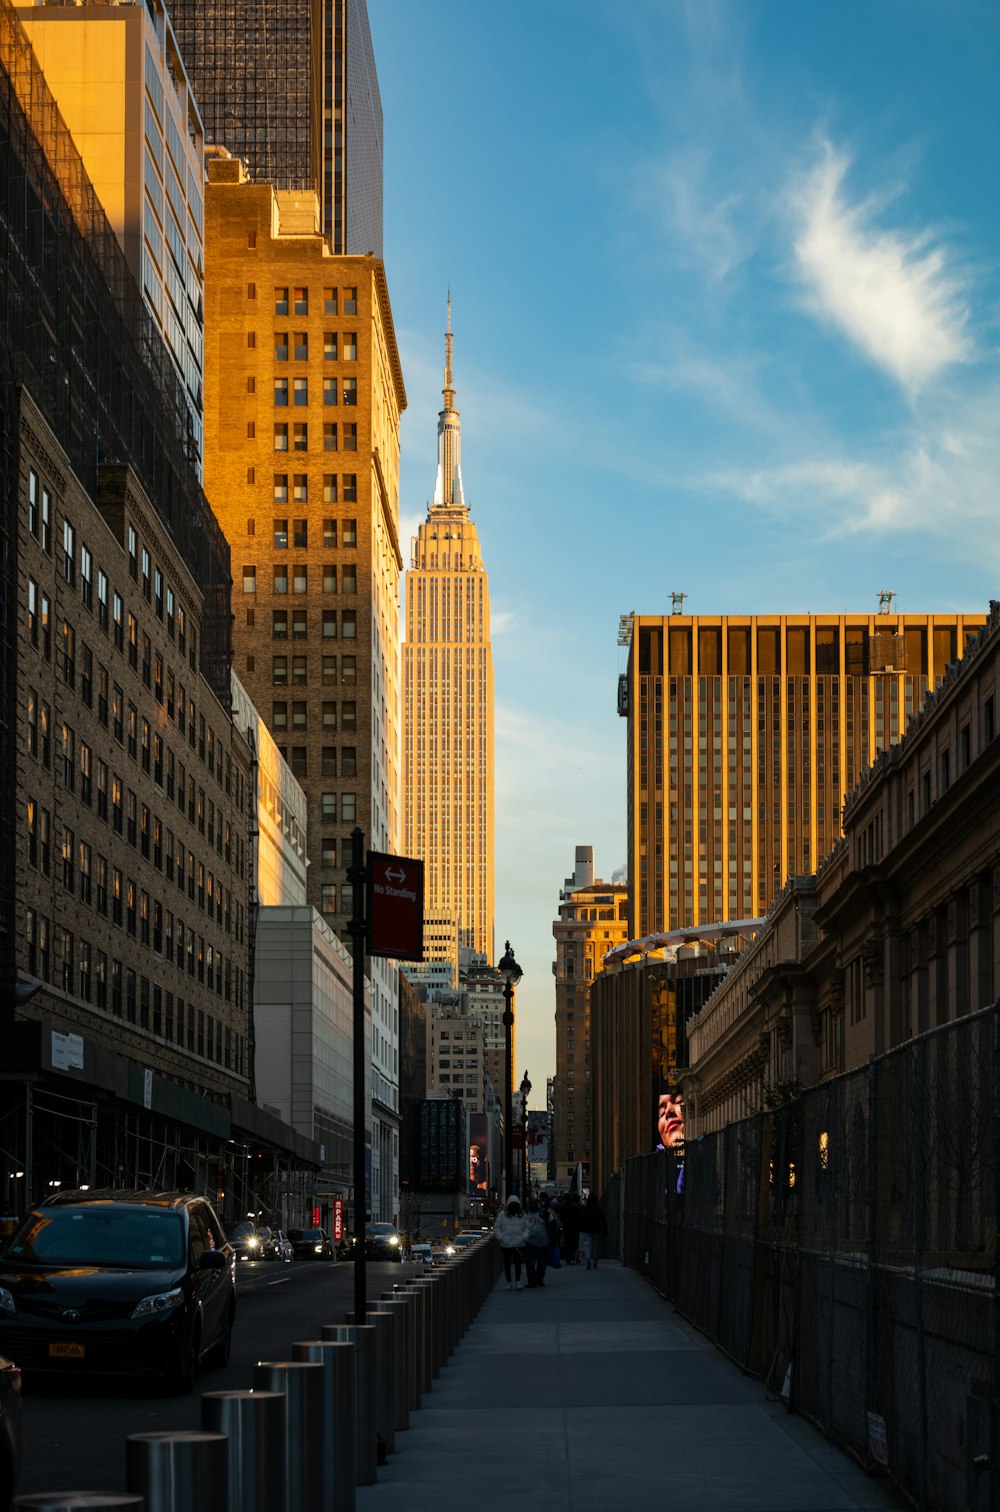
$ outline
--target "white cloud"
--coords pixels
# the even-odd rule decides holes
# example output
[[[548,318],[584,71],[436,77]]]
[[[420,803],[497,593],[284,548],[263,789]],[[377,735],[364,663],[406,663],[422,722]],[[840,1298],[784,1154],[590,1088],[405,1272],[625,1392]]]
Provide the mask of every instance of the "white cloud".
[[[496,610],[491,606],[490,622],[491,634],[493,638],[506,634],[516,625],[516,619],[514,612],[510,610]]]
[[[744,196],[739,193],[720,193],[715,183],[712,161],[703,149],[698,147],[673,153],[657,168],[644,170],[640,197],[659,219],[674,251],[685,263],[696,266],[710,283],[720,283],[753,252],[752,234],[746,222]]]
[[[928,231],[912,234],[875,225],[878,206],[872,201],[849,204],[843,187],[850,161],[826,142],[820,163],[803,179],[793,198],[800,225],[794,247],[799,272],[816,312],[837,327],[910,392],[916,392],[949,366],[969,359],[972,347],[967,334],[968,311],[964,284],[954,265],[954,255]]]
[[[1000,392],[993,386],[976,396],[952,394],[933,412],[920,417],[900,436],[889,438],[880,451],[864,457],[847,455],[801,458],[767,468],[718,472],[703,480],[701,487],[735,496],[789,522],[804,522],[822,540],[867,533],[875,537],[889,536],[902,544],[919,536],[937,543],[943,554],[1000,568],[1000,542],[994,529],[1000,501],[1000,441],[992,419],[1000,407]]]

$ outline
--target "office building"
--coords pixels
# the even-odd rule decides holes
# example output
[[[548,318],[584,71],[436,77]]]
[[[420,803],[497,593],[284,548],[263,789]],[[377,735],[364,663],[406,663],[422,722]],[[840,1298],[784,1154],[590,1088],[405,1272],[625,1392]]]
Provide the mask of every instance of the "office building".
[[[461,465],[461,419],[455,405],[450,301],[449,297],[442,410],[438,422],[438,463],[433,501],[411,547],[410,569],[406,577],[406,635],[403,651],[403,853],[424,859],[427,913],[456,919],[459,943],[493,960],[494,906],[494,710],[489,588],[477,531],[464,498]]]
[[[237,160],[218,156],[210,162],[206,201],[206,484],[233,552],[236,669],[308,798],[308,901],[345,942],[354,901],[347,875],[351,832],[360,824],[368,849],[399,852],[399,576],[402,566],[398,537],[399,416],[406,402],[383,266],[373,257],[334,257],[319,230],[316,195],[276,194],[269,185],[250,183]],[[373,1212],[390,1219],[394,1213],[398,1095],[398,984],[395,964],[375,958],[368,963],[372,990],[373,1096]]]
[[[590,997],[593,980],[601,971],[606,953],[626,940],[628,888],[623,884],[605,883],[594,877],[593,847],[577,846],[573,877],[567,878],[560,894],[558,917],[552,926],[556,944],[555,978],[556,1066],[553,1127],[555,1180],[571,1181],[579,1164],[586,1180],[590,1176],[592,1143],[591,1026]]]
[[[885,609],[877,614],[740,616],[634,616],[630,622],[628,669],[619,682],[619,713],[628,720],[628,862],[631,936],[763,914],[787,877],[812,872],[840,835],[841,805],[862,770],[903,735],[907,723],[983,623],[982,614],[898,614]]]
[[[244,161],[251,180],[283,190],[315,191],[321,201],[321,230],[335,253],[383,255],[383,121],[366,0],[171,0],[170,13],[205,124],[206,139]]]
[[[844,832],[815,874],[788,882],[757,939],[688,1026],[690,1068],[682,1080],[692,1133],[706,1133],[797,1096],[798,1090],[849,1072],[918,1035],[995,1005],[1000,972],[1000,748],[997,714],[1000,704],[1000,604],[993,602],[984,629],[966,641],[964,656],[948,670],[899,742],[881,754],[849,793],[844,808]],[[958,1142],[969,1149],[976,1136],[963,1133]],[[979,1075],[973,1063],[962,1074]]]
[[[204,143],[202,123],[163,0],[128,6],[96,0],[56,6],[39,0],[14,0],[48,86],[71,133],[86,172],[125,253],[126,260],[172,360],[184,392],[187,443],[198,469],[202,459],[203,343],[202,339]]]

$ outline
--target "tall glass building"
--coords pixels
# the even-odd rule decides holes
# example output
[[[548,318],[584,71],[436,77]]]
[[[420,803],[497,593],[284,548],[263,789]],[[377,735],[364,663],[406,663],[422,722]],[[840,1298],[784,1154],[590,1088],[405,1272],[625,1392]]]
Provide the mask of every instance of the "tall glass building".
[[[334,254],[383,254],[383,119],[366,0],[173,0],[169,10],[184,62],[200,108],[207,143],[223,146],[246,163],[250,179],[282,189],[315,190],[320,196],[322,227]]]

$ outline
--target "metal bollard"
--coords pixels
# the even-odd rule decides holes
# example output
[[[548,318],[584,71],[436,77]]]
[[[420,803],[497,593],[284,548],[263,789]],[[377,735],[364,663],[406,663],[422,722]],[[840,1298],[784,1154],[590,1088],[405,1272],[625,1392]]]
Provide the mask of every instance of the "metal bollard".
[[[397,1433],[409,1428],[409,1395],[408,1386],[409,1364],[408,1334],[405,1310],[396,1303],[379,1301],[369,1304],[369,1314],[389,1316],[392,1320],[393,1334],[393,1407],[395,1428]]]
[[[368,1485],[377,1483],[377,1434],[376,1325],[325,1324],[321,1327],[323,1340],[344,1341],[355,1346],[355,1416],[356,1420],[355,1471],[357,1485]]]
[[[369,1311],[364,1326],[376,1328],[376,1431],[387,1456],[395,1453],[395,1342],[396,1320],[384,1314],[375,1314]],[[354,1327],[358,1326],[353,1312],[347,1312],[346,1325]]]
[[[26,1494],[17,1498],[13,1503],[14,1512],[31,1509],[35,1512],[143,1512],[143,1499],[137,1494],[89,1491],[71,1491]]]
[[[336,1512],[355,1512],[356,1459],[355,1346],[347,1341],[310,1340],[293,1342],[292,1351],[295,1360],[322,1364],[324,1371],[325,1395],[324,1415],[328,1482],[332,1488],[332,1500],[329,1505]]]
[[[434,1344],[431,1305],[431,1294],[427,1285],[418,1277],[397,1287],[400,1293],[414,1295],[418,1301],[418,1314],[421,1339],[418,1358],[418,1373],[419,1393],[421,1397],[432,1390]]]
[[[278,1362],[258,1362],[253,1369],[254,1387],[286,1395],[286,1476],[282,1512],[316,1512],[330,1506],[333,1488],[327,1484],[324,1438],[325,1432],[324,1410],[325,1402],[324,1366],[299,1360]]]
[[[422,1333],[422,1318],[419,1301],[410,1291],[394,1288],[381,1294],[384,1302],[402,1302],[406,1323],[409,1352],[407,1379],[408,1407],[411,1412],[419,1410],[420,1404],[421,1356],[423,1344]]]
[[[228,1502],[228,1475],[227,1442],[223,1434],[195,1431],[153,1432],[128,1435],[126,1439],[126,1480],[128,1490],[144,1497],[146,1512],[216,1512]]]
[[[204,1393],[201,1403],[202,1429],[226,1435],[227,1441],[229,1496],[226,1512],[271,1512],[283,1501],[285,1482],[286,1400],[283,1394],[269,1391],[230,1390]]]

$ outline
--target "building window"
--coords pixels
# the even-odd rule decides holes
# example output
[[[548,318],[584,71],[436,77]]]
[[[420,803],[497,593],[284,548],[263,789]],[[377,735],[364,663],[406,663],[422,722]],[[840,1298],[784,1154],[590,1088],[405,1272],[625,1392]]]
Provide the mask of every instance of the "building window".
[[[341,702],[340,709],[340,729],[345,732],[354,732],[357,728],[356,701],[350,700]]]
[[[346,548],[355,548],[357,545],[357,526],[356,519],[343,519],[340,526],[341,532],[341,545]]]
[[[287,315],[289,311],[288,287],[275,287],[274,294],[274,311],[275,315]]]
[[[294,289],[293,302],[293,313],[297,315],[308,315],[309,311],[308,296],[308,288],[297,287]]]
[[[337,883],[323,883],[321,890],[322,910],[324,914],[335,914],[337,911]]]
[[[274,356],[276,361],[287,361],[289,352],[288,341],[288,333],[276,331],[274,335]]]
[[[302,730],[307,727],[307,702],[304,700],[297,700],[292,703],[292,729]]]
[[[272,683],[277,686],[283,686],[287,685],[288,677],[288,661],[287,656],[272,656]]]
[[[297,562],[293,565],[292,572],[292,592],[295,594],[305,594],[308,588],[307,567],[305,563]]]
[[[256,566],[250,565],[244,565],[243,570],[243,590],[244,594],[252,594],[256,592]]]
[[[357,422],[349,422],[343,424],[343,449],[346,451],[357,451]]]
[[[299,504],[304,504],[308,503],[308,474],[295,474],[293,477],[293,501]]]
[[[295,655],[292,660],[292,673],[291,680],[294,685],[301,686],[305,686],[307,682],[307,657],[303,655]]]
[[[303,609],[295,609],[292,614],[292,639],[303,639],[307,637],[308,628],[307,617],[307,610]]]
[[[323,545],[324,549],[332,549],[337,547],[337,539],[338,535],[336,518],[325,518],[323,521]]]
[[[275,423],[273,429],[273,445],[275,451],[286,452],[289,448],[289,435],[287,423]]]
[[[283,377],[274,379],[274,405],[277,407],[287,407],[289,402],[289,386],[288,379]]]
[[[356,639],[356,611],[352,609],[346,609],[341,612],[341,637],[344,639]]]
[[[338,381],[335,377],[323,378],[323,402],[324,406],[336,406],[338,402]]]
[[[337,818],[337,794],[334,792],[324,792],[321,796],[321,817],[324,822],[334,822]]]
[[[322,629],[323,638],[337,638],[337,610],[323,610]]]
[[[342,344],[342,358],[346,361],[357,361],[357,333],[353,332],[343,333]]]
[[[323,339],[324,343],[323,354],[324,360],[337,360],[338,356],[338,341],[336,332],[325,332]]]
[[[324,314],[331,315],[338,315],[338,291],[334,288],[324,288]]]
[[[337,564],[325,563],[323,566],[323,577],[322,584],[324,594],[337,594]]]
[[[288,727],[288,706],[286,701],[274,701],[272,704],[272,728],[277,731],[285,731]]]
[[[337,658],[335,655],[325,655],[322,659],[322,682],[327,685],[336,685],[338,681]]]
[[[291,753],[291,768],[293,775],[297,778],[303,778],[308,776],[307,763],[307,748],[302,746],[293,746]]]
[[[357,379],[353,378],[344,378],[343,383],[342,398],[344,406],[357,406]]]
[[[345,316],[357,314],[357,287],[350,287],[343,290],[343,307],[342,312]]]
[[[294,405],[300,407],[307,406],[309,401],[308,394],[308,379],[304,377],[300,377],[293,380],[293,397]]]
[[[337,474],[324,474],[323,483],[323,503],[338,503],[338,493]],[[324,539],[324,546],[336,546],[336,522],[331,520],[327,522],[332,528],[332,540]]]
[[[357,758],[356,747],[340,747],[341,776],[346,777],[355,776],[357,772]]]
[[[287,563],[273,566],[273,592],[278,595],[286,595],[288,592],[288,570]]]
[[[63,529],[63,575],[66,582],[71,587],[75,585],[75,529],[68,520],[64,520]]]
[[[337,777],[337,751],[336,747],[327,746],[322,748],[321,755],[321,773],[326,776]]]
[[[324,423],[323,429],[324,443],[324,450],[334,452],[338,450],[338,427],[336,423]]]
[[[300,361],[304,361],[308,360],[308,332],[295,332],[293,339],[293,360]]]
[[[356,818],[356,810],[357,802],[355,793],[341,793],[340,800],[341,818],[342,822],[355,822]]]
[[[357,590],[356,563],[345,563],[342,570],[342,592],[346,594],[355,594]]]
[[[356,684],[356,656],[344,654],[341,658],[341,680],[344,684],[351,685]]]
[[[322,705],[322,721],[324,729],[331,731],[337,731],[337,705],[335,701],[324,701]]]
[[[323,837],[321,843],[321,857],[322,865],[336,867],[338,863],[338,840],[333,837]]]
[[[293,431],[293,449],[299,452],[304,452],[308,450],[308,424],[304,422],[294,424]]]
[[[287,639],[288,635],[288,618],[287,611],[283,610],[272,611],[272,639]]]

